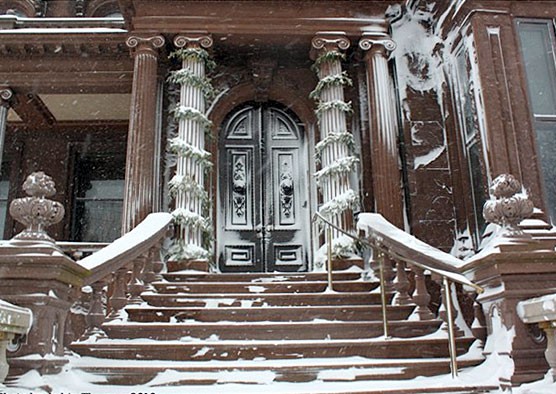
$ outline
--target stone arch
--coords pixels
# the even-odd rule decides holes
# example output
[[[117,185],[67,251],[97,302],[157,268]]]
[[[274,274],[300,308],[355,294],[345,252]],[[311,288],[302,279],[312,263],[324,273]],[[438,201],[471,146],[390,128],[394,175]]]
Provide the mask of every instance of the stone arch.
[[[119,6],[117,1],[111,0],[92,0],[87,6],[84,15],[90,17],[105,17],[109,16],[113,14],[121,14],[121,10]]]

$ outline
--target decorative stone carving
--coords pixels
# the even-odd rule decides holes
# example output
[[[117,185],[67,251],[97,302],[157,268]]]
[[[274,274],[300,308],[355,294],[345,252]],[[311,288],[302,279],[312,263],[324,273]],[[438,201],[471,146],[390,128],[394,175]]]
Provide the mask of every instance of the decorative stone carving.
[[[1,89],[0,90],[0,105],[7,105],[9,102],[13,97],[13,92],[11,89],[7,88],[3,88]]]
[[[140,49],[138,48],[145,47],[154,50],[161,48],[164,45],[165,41],[164,37],[159,35],[147,37],[136,36],[132,36],[128,37],[126,41],[126,45],[130,48],[135,48]]]
[[[19,234],[14,237],[14,239],[23,240],[36,240],[53,242],[53,238],[49,237],[45,230],[48,227],[61,221],[65,213],[64,208],[60,203],[45,198],[52,196],[56,193],[55,185],[51,177],[47,176],[44,172],[35,172],[28,176],[23,185],[23,189],[30,197],[19,198],[13,201],[10,205],[9,211],[11,216],[17,221],[28,227]]]
[[[387,52],[391,52],[395,50],[397,46],[393,40],[388,37],[384,37],[368,36],[364,35],[359,42],[359,46],[361,49],[366,51],[371,49],[374,46],[383,47]]]
[[[33,5],[35,12],[35,16],[37,17],[41,17],[45,15],[46,14],[47,2],[44,0],[30,0]]]
[[[528,197],[519,181],[511,175],[507,174],[501,174],[493,182],[490,188],[490,199],[485,204],[483,208],[483,216],[489,222],[499,225],[504,228],[504,236],[521,237],[526,236],[523,231],[518,226],[521,221],[531,216],[534,209],[533,203]]]
[[[234,212],[236,216],[241,217],[245,217],[246,199],[246,191],[247,193],[246,184],[245,157],[238,157],[234,164],[232,184],[233,198]]]
[[[87,3],[87,1],[85,0],[75,0],[75,15],[80,17],[83,16],[84,16]]]

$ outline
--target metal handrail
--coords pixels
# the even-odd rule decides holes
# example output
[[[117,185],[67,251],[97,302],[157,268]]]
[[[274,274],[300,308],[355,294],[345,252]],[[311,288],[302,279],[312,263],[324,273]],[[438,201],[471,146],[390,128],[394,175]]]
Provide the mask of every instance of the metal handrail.
[[[332,223],[317,211],[313,217],[313,223],[318,219],[325,223],[328,227],[328,234],[331,233],[330,229],[332,228],[362,244],[372,249],[377,249],[380,275],[381,298],[383,322],[383,331],[385,339],[389,339],[388,332],[388,325],[384,273],[384,256],[387,254],[396,259],[426,270],[438,275],[442,278],[442,283],[444,288],[448,325],[450,364],[451,373],[453,378],[457,377],[457,350],[455,340],[455,329],[453,320],[451,287],[450,280],[454,282],[474,288],[478,293],[483,293],[483,289],[469,280],[463,275],[458,272],[456,268],[437,260],[435,264],[444,268],[444,269],[421,263],[392,251],[385,244],[384,239],[377,239],[372,243],[341,228]],[[331,235],[329,235],[327,241],[328,245],[329,273],[329,287],[331,287]]]

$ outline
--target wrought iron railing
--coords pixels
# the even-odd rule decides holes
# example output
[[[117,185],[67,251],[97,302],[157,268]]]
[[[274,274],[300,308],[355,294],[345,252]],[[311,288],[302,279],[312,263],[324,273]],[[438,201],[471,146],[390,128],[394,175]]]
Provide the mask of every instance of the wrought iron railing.
[[[389,339],[387,307],[387,287],[386,272],[389,265],[384,262],[388,259],[398,262],[397,268],[398,282],[404,283],[406,263],[415,269],[415,291],[413,299],[420,316],[431,319],[432,315],[427,305],[430,298],[426,292],[424,272],[428,271],[442,279],[443,301],[446,312],[445,318],[448,328],[450,363],[452,377],[457,377],[457,353],[455,335],[454,314],[454,306],[451,290],[451,281],[472,288],[478,293],[482,293],[483,289],[468,279],[458,271],[458,266],[464,265],[462,261],[439,250],[435,249],[394,226],[379,214],[364,214],[360,215],[371,215],[366,218],[366,228],[359,228],[367,233],[364,239],[336,226],[319,213],[314,213],[313,222],[319,221],[324,225],[327,245],[328,288],[333,289],[332,260],[332,228],[345,235],[376,253],[376,259],[378,263],[381,297],[383,333],[385,339]],[[401,297],[407,304],[410,299],[408,295],[407,298]]]

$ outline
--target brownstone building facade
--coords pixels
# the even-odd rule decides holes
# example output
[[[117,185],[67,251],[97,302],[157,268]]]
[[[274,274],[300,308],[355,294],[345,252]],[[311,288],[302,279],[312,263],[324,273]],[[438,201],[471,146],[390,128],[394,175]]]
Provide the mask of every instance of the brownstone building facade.
[[[174,244],[165,252],[174,260],[208,260],[213,272],[312,272],[320,269],[318,255],[324,241],[312,219],[317,212],[324,214],[339,228],[351,230],[360,212],[379,212],[391,223],[432,246],[465,260],[480,251],[487,225],[481,213],[493,180],[500,174],[511,174],[522,184],[537,209],[531,226],[548,233],[556,214],[554,172],[556,113],[556,86],[555,35],[556,1],[451,1],[356,1],[4,0],[0,3],[0,142],[1,151],[0,226],[7,241],[22,230],[8,213],[9,202],[22,195],[21,185],[29,173],[42,170],[53,178],[57,191],[52,198],[65,206],[66,217],[48,231],[54,240],[85,244],[110,242],[133,229],[152,212],[173,212],[175,225]],[[551,292],[555,286],[545,283],[536,291],[525,291],[513,301]],[[526,371],[516,381],[521,382],[539,374]]]

